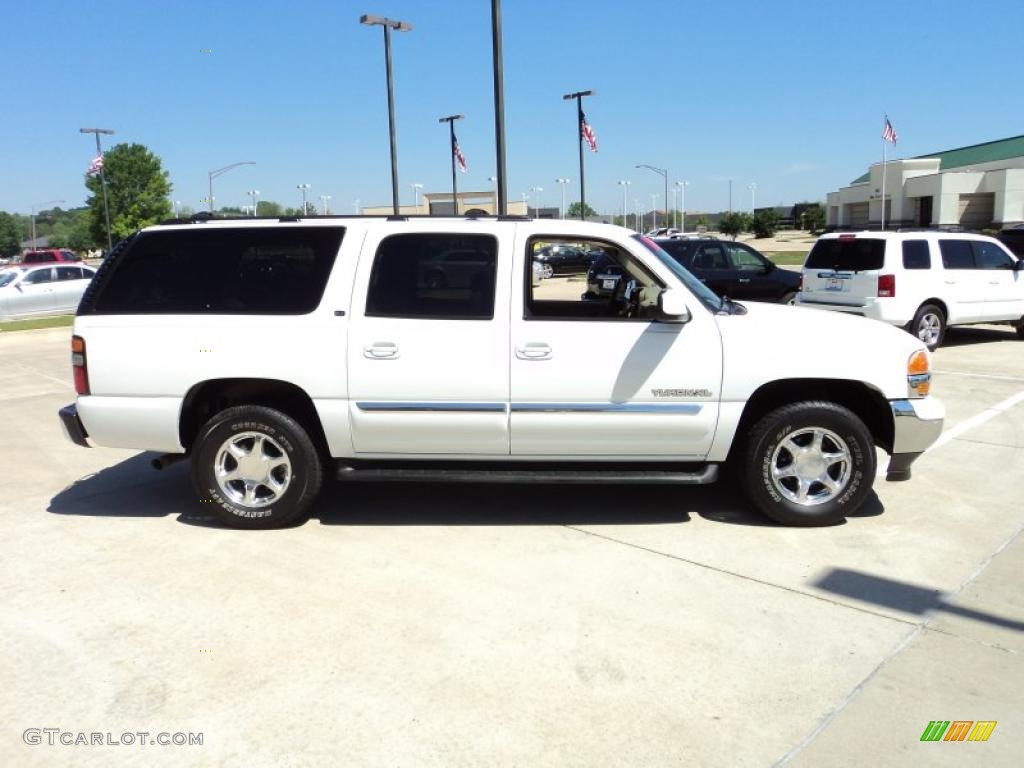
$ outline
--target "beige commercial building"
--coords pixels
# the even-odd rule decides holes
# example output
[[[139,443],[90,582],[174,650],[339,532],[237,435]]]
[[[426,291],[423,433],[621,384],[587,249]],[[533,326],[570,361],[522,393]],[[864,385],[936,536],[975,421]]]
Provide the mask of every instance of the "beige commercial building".
[[[419,205],[400,205],[399,210],[400,215],[424,215],[449,216],[453,214],[451,191],[435,193],[423,193]],[[493,215],[497,208],[495,191],[481,191],[458,192],[458,214],[475,213],[481,215]],[[527,202],[508,200],[507,205],[508,215],[528,215]],[[393,213],[393,207],[388,205],[362,207],[360,212],[364,215],[389,215]]]
[[[1024,222],[1024,135],[906,159],[896,159],[885,163],[885,227],[959,227],[975,230]],[[872,164],[867,173],[827,197],[827,225],[840,228],[877,228],[881,225],[883,163]]]

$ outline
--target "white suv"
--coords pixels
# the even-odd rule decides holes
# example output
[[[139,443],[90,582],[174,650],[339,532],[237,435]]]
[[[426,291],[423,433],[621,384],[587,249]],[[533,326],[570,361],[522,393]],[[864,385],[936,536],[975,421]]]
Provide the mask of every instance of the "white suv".
[[[809,254],[803,267],[803,291],[797,296],[796,305],[856,314],[906,328],[933,350],[941,344],[947,326],[982,323],[1008,323],[1015,326],[1019,337],[1024,338],[1024,262],[1010,253],[998,240],[980,235],[931,231],[901,232],[866,232],[822,235]]]

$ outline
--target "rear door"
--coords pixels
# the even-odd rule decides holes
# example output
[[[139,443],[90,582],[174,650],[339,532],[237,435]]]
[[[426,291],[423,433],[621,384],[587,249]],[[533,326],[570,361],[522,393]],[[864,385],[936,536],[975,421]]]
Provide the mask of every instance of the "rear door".
[[[864,306],[866,297],[877,297],[878,276],[884,268],[887,242],[884,238],[851,235],[818,239],[808,255],[803,268],[803,301],[856,310]]]
[[[88,283],[88,279],[83,278],[83,268],[79,266],[63,265],[54,267],[56,271],[56,281],[54,285],[54,292],[55,310],[60,311],[72,310],[76,308]]]
[[[503,456],[509,453],[508,415],[509,375],[508,290],[512,225],[500,225],[497,232],[454,222],[426,231],[421,223],[413,231],[389,222],[368,231],[356,273],[348,343],[349,409],[355,453],[364,456]]]
[[[760,301],[774,301],[781,296],[780,285],[770,274],[775,269],[762,256],[752,249],[742,244],[733,242],[726,244],[731,270],[731,278],[734,282],[728,295],[732,298]]]
[[[699,279],[720,296],[727,295],[733,298],[739,298],[733,290],[735,286],[733,271],[723,242],[701,242],[694,251],[690,269]]]

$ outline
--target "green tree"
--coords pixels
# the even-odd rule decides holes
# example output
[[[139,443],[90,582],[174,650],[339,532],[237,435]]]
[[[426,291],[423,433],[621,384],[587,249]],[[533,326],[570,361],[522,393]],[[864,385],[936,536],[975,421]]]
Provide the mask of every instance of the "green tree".
[[[172,211],[170,200],[171,187],[159,157],[141,144],[118,144],[104,153],[104,167],[109,205],[111,233],[114,243],[139,229],[171,217]],[[96,242],[106,244],[107,239],[100,176],[86,176],[86,186],[92,194],[86,201],[90,212],[89,230]]]
[[[824,208],[820,206],[809,207],[803,214],[802,219],[803,225],[807,230],[813,234],[823,231],[826,225],[826,216]]]
[[[17,219],[9,213],[0,211],[0,257],[9,257],[18,254],[20,250],[20,243],[24,240],[22,230]]]
[[[281,205],[273,201],[265,201],[259,200],[257,206],[257,212],[258,216],[266,216],[271,217],[283,215],[283,209]]]
[[[756,238],[765,238],[772,237],[778,228],[778,224],[779,218],[777,212],[773,209],[763,209],[755,213],[751,222],[752,229]]]
[[[567,219],[574,218],[579,218],[580,214],[580,202],[575,202],[568,206],[565,215]],[[592,208],[589,204],[586,204],[585,211],[585,216],[598,216],[597,211]]]
[[[732,237],[733,241],[741,233],[750,229],[749,215],[739,212],[731,212],[722,216],[718,224],[718,229],[721,233]]]

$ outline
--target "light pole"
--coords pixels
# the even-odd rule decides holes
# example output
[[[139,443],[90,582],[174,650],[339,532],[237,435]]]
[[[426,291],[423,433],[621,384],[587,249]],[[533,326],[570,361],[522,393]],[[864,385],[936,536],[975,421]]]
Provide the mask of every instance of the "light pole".
[[[673,186],[672,193],[672,212],[671,225],[677,229],[678,229],[678,211],[676,203],[677,191]]]
[[[507,181],[505,151],[504,118],[503,65],[501,14],[501,0],[491,0],[492,51],[496,160],[496,215],[507,215]]]
[[[642,212],[639,199],[634,199],[635,210],[635,214],[636,226],[635,230],[638,234],[643,232],[642,224],[643,226]]]
[[[357,199],[353,202],[354,207],[354,211],[356,215],[360,215],[360,201],[361,200]]]
[[[541,194],[543,192],[543,188],[538,186],[531,186],[528,190],[532,193],[536,193],[534,199],[535,203],[534,207],[538,218],[540,218]]]
[[[651,194],[652,204],[652,230],[657,229],[656,206],[656,201],[659,196],[656,192]]]
[[[328,213],[327,201],[331,200],[331,195],[320,195],[319,198],[321,202],[322,206],[322,215],[326,216]]]
[[[627,207],[627,189],[630,184],[631,186],[631,181],[627,180],[620,180],[616,183],[622,187],[623,200],[622,204],[623,226],[627,226],[627,218],[628,214]]]
[[[397,168],[397,148],[395,122],[394,97],[392,64],[391,45],[391,30],[408,31],[412,29],[411,25],[405,22],[365,14],[360,17],[360,23],[370,26],[375,25],[383,26],[384,33],[388,108],[389,123],[393,208],[394,215],[399,215],[398,173]]]
[[[664,181],[664,186],[665,194],[664,199],[668,204],[668,174],[667,169],[660,168],[646,164],[640,164],[635,166],[638,168],[646,168],[662,176]],[[655,224],[652,229],[657,227]]]
[[[218,177],[241,165],[251,165],[256,163],[253,161],[242,161],[214,170],[208,172],[208,182],[209,196],[208,198],[209,212],[213,213],[214,208],[213,179]]]
[[[104,204],[105,219],[108,243],[108,251],[112,249],[112,237],[110,223],[107,189],[105,179],[105,173],[102,162],[101,162],[99,171]],[[102,159],[102,152],[100,140],[100,135],[114,135],[113,129],[89,128],[80,128],[80,133],[93,133],[95,136],[97,157]]]
[[[685,213],[686,209],[685,202],[685,188],[689,185],[689,181],[676,181],[675,186],[679,188],[680,199],[681,219],[680,231],[685,234]]]
[[[307,183],[299,184],[296,187],[301,193],[303,217],[307,214],[306,199],[306,194],[307,190],[311,188],[311,184]]]
[[[459,119],[464,119],[464,115],[460,114],[456,114],[443,117],[439,119],[439,123],[448,123],[450,136],[449,143],[449,151],[451,163],[452,188],[453,196],[453,214],[458,217],[457,181],[456,178],[456,140],[454,132],[454,122]]]
[[[257,198],[260,194],[259,190],[254,189],[248,191],[247,194],[252,200],[252,214],[255,218],[257,214],[258,202]]]
[[[756,182],[752,182],[747,186],[751,193],[751,215],[753,215],[755,210],[755,195],[757,187]]]
[[[728,212],[731,213],[732,211],[732,188],[733,180],[729,178],[728,182],[729,188],[729,199]]]
[[[43,206],[53,205],[59,203],[65,203],[65,200],[52,200],[33,205],[31,208],[31,223],[32,245],[32,249],[35,250],[37,246],[36,241],[36,213],[41,210]]]
[[[497,176],[490,176],[487,180],[495,183],[495,195],[494,216],[503,215],[502,208],[499,204],[499,200],[504,199],[499,188],[499,180]]]
[[[172,205],[174,213],[174,218],[177,219],[179,215],[178,210],[178,206],[180,206],[180,201],[172,201]]]
[[[566,203],[565,199],[566,191],[566,185],[572,181],[567,178],[556,178],[555,182],[561,185],[561,199],[560,218],[563,219],[565,218]]]
[[[586,90],[563,95],[563,100],[570,100],[575,99],[577,104],[577,113],[576,130],[579,146],[580,188],[580,219],[584,220],[586,216],[585,187],[584,158],[584,138],[583,131],[584,117],[582,107],[582,97],[595,95],[593,90]]]
[[[423,183],[412,183],[410,185],[413,190],[414,194],[414,208],[416,208],[418,213],[419,203],[419,190],[423,188]]]

